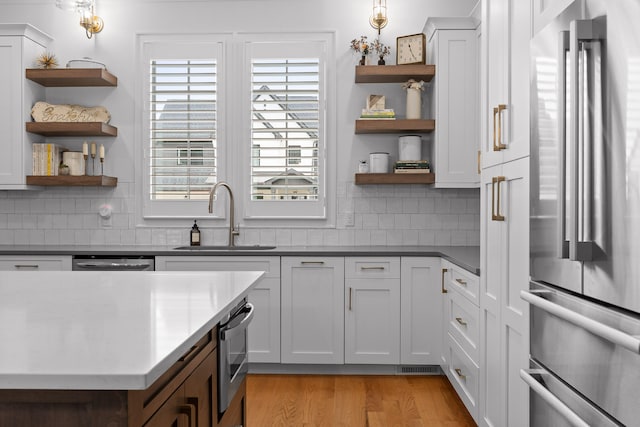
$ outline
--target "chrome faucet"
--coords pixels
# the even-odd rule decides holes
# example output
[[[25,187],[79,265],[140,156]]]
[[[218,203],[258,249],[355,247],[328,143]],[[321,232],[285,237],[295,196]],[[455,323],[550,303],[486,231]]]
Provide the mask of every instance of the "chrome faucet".
[[[235,228],[234,223],[234,198],[232,190],[230,186],[225,182],[220,181],[215,184],[210,191],[209,196],[209,202],[208,209],[209,213],[213,213],[213,200],[219,187],[225,187],[229,194],[229,230],[228,247],[235,247],[235,236],[240,234],[239,230]]]

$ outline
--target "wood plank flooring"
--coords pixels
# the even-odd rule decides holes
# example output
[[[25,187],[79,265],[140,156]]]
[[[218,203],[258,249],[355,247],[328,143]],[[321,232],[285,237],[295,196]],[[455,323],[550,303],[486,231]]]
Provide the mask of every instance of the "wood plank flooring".
[[[445,376],[382,376],[360,375],[265,375],[251,374],[247,378],[247,427],[312,427],[406,427],[472,427],[476,425]]]

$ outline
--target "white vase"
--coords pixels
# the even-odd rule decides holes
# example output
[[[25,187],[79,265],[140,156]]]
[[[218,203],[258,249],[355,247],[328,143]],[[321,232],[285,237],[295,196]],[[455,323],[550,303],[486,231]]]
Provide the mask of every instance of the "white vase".
[[[408,88],[407,90],[406,119],[421,119],[421,89]]]

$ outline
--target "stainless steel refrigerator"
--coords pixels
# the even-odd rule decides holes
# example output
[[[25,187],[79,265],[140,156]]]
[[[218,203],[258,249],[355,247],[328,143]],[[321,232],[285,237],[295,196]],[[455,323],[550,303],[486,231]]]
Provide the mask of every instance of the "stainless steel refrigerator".
[[[530,303],[531,327],[531,369],[520,374],[531,388],[531,426],[561,426],[640,425],[640,0],[575,0],[556,18],[539,31],[532,40],[531,89],[530,290],[521,296]]]

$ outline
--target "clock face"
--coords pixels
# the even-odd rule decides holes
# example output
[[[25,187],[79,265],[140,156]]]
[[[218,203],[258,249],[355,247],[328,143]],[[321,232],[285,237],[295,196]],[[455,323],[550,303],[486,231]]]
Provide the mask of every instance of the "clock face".
[[[420,34],[398,37],[397,40],[397,46],[396,50],[397,54],[397,58],[396,62],[398,65],[407,64],[425,64],[425,35],[421,33]]]

